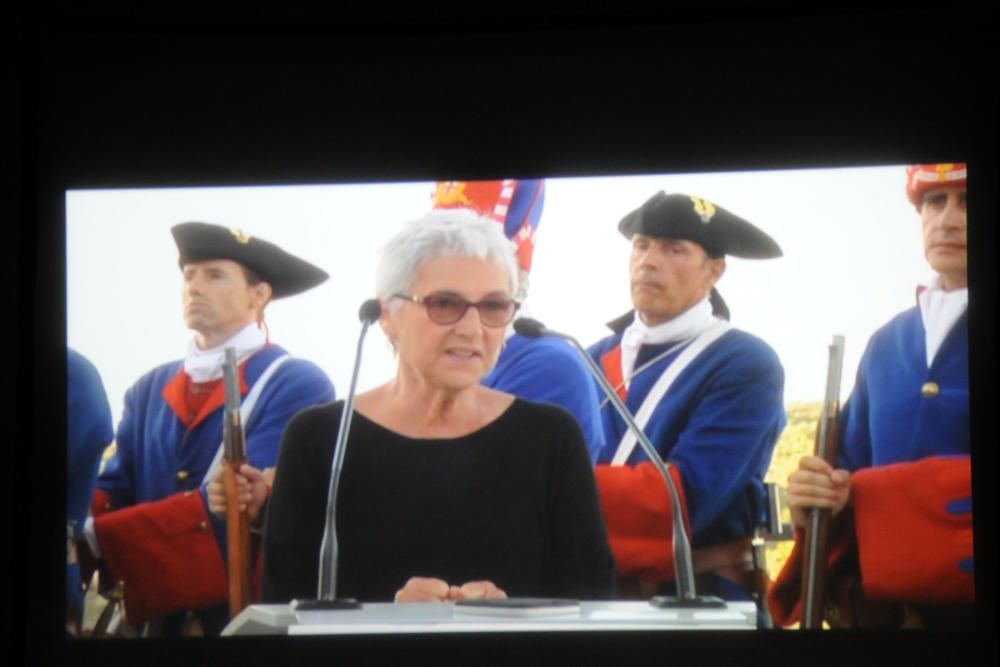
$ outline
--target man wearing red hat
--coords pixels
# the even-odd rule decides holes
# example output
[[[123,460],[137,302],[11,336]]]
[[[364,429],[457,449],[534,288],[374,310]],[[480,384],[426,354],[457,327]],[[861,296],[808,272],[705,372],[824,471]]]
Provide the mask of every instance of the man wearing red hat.
[[[102,565],[102,585],[123,581],[126,619],[132,627],[146,624],[145,634],[178,635],[190,619],[187,610],[194,610],[205,634],[218,634],[228,620],[224,522],[207,511],[206,486],[220,462],[224,407],[222,364],[226,347],[236,348],[243,418],[249,462],[258,469],[274,466],[284,426],[302,408],[334,400],[334,389],[326,375],[314,363],[292,357],[268,340],[263,320],[268,301],[302,292],[328,279],[324,271],[264,240],[216,225],[189,221],[172,227],[183,280],[182,298],[186,325],[195,332],[184,359],[154,368],[127,391],[123,416],[117,430],[115,452],[100,475],[84,532],[85,550]]]
[[[586,365],[565,341],[552,337],[529,338],[516,333],[509,327],[503,349],[495,367],[482,381],[486,386],[513,394],[526,399],[558,405],[573,414],[580,425],[593,461],[604,444],[597,390]],[[518,288],[515,300],[521,303],[526,299],[536,232],[544,204],[545,185],[543,180],[524,180],[506,179],[486,181],[444,181],[437,184],[434,196],[434,209],[467,208],[502,225],[506,236],[514,242],[519,267]]]
[[[801,538],[810,507],[829,508],[834,517],[827,567],[833,604],[827,607],[827,620],[833,626],[968,627],[974,622],[974,596],[968,370],[966,164],[924,164],[907,168],[907,195],[921,216],[925,257],[937,275],[928,285],[917,288],[916,306],[900,314],[873,335],[862,358],[853,392],[841,414],[841,448],[836,470],[817,457],[804,457],[789,479],[788,492],[796,534],[796,548],[772,589],[769,602],[776,621],[788,625],[800,617]]]

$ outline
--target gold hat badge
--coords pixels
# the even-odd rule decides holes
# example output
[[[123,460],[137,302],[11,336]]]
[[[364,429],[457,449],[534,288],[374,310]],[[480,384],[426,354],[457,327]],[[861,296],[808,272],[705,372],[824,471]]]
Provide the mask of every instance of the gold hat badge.
[[[244,244],[248,244],[251,240],[251,236],[239,229],[231,229],[231,233],[234,237],[238,243]]]
[[[691,198],[694,206],[694,210],[700,217],[702,222],[707,224],[714,215],[716,211],[714,204],[704,198],[693,196]]]

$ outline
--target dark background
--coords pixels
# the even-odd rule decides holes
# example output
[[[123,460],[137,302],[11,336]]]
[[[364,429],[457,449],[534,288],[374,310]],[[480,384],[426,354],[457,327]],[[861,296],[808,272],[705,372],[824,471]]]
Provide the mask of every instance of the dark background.
[[[654,2],[623,1],[561,8],[541,1],[482,7],[440,2],[433,11],[368,1],[320,11],[297,3],[88,3],[86,10],[42,2],[17,8],[1,35],[12,119],[3,138],[13,166],[5,277],[13,292],[14,343],[6,383],[16,430],[8,440],[4,487],[9,490],[4,617],[15,664],[258,664],[377,661],[564,662],[614,664],[648,658],[685,664],[777,664],[786,662],[884,664],[995,663],[996,564],[994,415],[996,278],[996,87],[992,39],[998,28],[985,3],[881,5],[868,3]],[[978,633],[832,633],[805,640],[800,633],[657,633],[268,640],[261,639],[67,643],[62,639],[65,392],[65,288],[64,193],[67,188],[518,177],[954,161],[970,162],[970,302],[977,581],[980,620]],[[815,229],[817,246],[837,229]]]

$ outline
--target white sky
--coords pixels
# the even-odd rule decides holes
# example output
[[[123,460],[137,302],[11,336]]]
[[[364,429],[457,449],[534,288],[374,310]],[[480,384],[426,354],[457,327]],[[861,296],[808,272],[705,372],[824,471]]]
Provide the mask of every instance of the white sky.
[[[732,311],[732,323],[766,340],[778,353],[786,372],[785,402],[822,400],[828,347],[834,333],[847,336],[842,395],[850,392],[860,355],[870,334],[897,312],[914,305],[915,285],[933,275],[923,259],[919,217],[904,195],[904,166],[883,167],[549,179],[533,262],[528,307],[532,316],[589,344],[608,333],[603,323],[630,309],[627,270],[630,245],[616,230],[617,222],[658,190],[702,196],[758,225],[778,242],[786,256],[771,260],[728,259],[728,269],[717,286]],[[183,324],[177,251],[169,231],[172,224],[193,220],[216,223],[267,239],[325,269],[332,279],[306,293],[271,303],[266,313],[272,340],[296,355],[314,361],[328,373],[341,397],[347,390],[359,332],[358,307],[374,292],[374,269],[381,244],[405,222],[429,210],[434,183],[90,190],[67,192],[67,343],[90,359],[102,375],[116,423],[121,415],[125,390],[143,373],[161,363],[182,357],[192,333]],[[374,326],[366,342],[358,389],[374,387],[392,377],[395,365],[383,334]]]

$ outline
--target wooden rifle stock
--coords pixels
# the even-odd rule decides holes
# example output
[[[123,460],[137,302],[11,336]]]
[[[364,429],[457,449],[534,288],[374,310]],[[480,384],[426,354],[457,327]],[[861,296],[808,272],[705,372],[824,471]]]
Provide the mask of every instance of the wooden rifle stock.
[[[251,586],[249,521],[245,510],[240,510],[238,488],[236,476],[241,466],[247,462],[245,438],[240,411],[240,394],[235,351],[232,347],[225,350],[224,377],[226,399],[225,403],[223,448],[227,530],[228,581],[230,612],[233,618],[250,604]]]
[[[831,514],[828,509],[814,508],[809,511],[809,520],[805,532],[801,606],[802,612],[800,624],[801,629],[817,629],[822,627],[825,593],[826,575],[825,571],[831,520]],[[843,336],[835,336],[829,348],[829,359],[826,394],[817,428],[815,456],[827,461],[832,467],[836,465],[839,443],[839,404],[840,382],[844,342]]]

